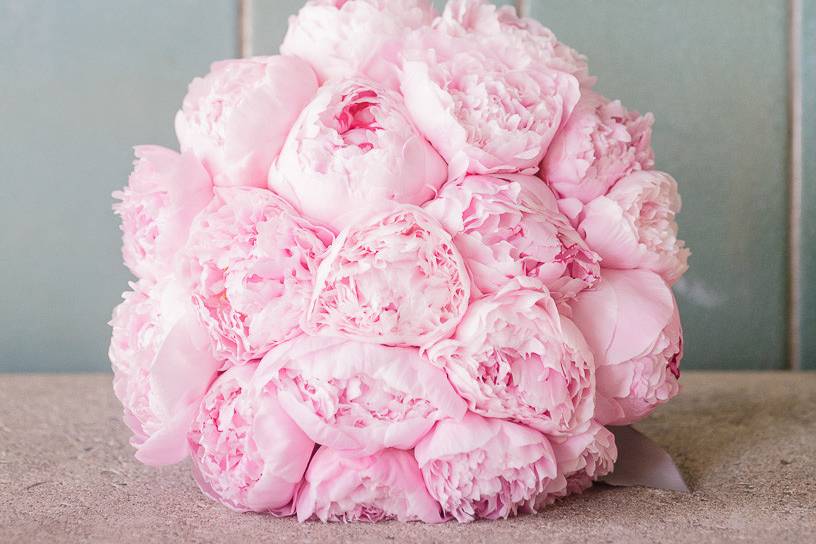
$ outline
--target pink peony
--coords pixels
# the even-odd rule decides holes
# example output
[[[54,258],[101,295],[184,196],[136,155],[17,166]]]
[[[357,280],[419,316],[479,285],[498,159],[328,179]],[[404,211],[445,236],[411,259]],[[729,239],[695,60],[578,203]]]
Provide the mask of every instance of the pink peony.
[[[300,112],[316,92],[318,84],[314,73],[305,62],[292,57],[273,56],[220,61],[213,64],[210,73],[204,77],[194,79],[176,117],[176,131],[182,150],[192,150],[201,160],[218,186],[266,186],[268,169],[280,150],[291,127]]]
[[[584,207],[580,219],[579,231],[584,235],[588,244],[603,257],[603,266],[611,268],[641,268],[651,270],[659,274],[671,285],[688,269],[687,261],[690,254],[683,241],[677,239],[677,224],[674,217],[680,211],[681,203],[676,182],[670,175],[655,171],[637,171],[619,180],[606,196],[598,197]]]
[[[114,392],[124,407],[124,420],[134,434],[130,443],[137,449],[136,457],[144,463],[152,465],[172,464],[184,459],[188,453],[185,434],[199,401],[214,378],[218,364],[209,352],[206,334],[201,328],[191,310],[186,309],[184,292],[170,279],[157,286],[142,280],[131,285],[132,291],[123,294],[124,302],[115,308],[110,324],[113,330],[109,353],[114,373]]]
[[[519,48],[509,45],[500,47],[489,40],[451,36],[442,28],[426,29],[412,33],[406,46],[404,66],[401,76],[401,87],[407,107],[416,124],[449,164],[449,179],[455,179],[467,173],[479,174],[505,172],[535,173],[542,158],[555,134],[566,122],[580,96],[579,83],[572,75],[548,68],[545,64],[530,62]]]
[[[466,410],[465,403],[456,394],[441,371],[435,368],[414,348],[401,348],[354,342],[335,338],[303,336],[273,350],[263,359],[259,372],[260,383],[270,383],[278,389],[281,406],[315,442],[340,450],[352,450],[361,455],[368,455],[383,448],[411,449],[437,420],[448,417],[461,418]]]
[[[363,74],[383,82],[395,82],[399,51],[405,35],[411,30],[430,23],[436,15],[428,0],[309,0],[296,16],[290,17],[288,31],[280,48],[283,54],[298,56],[311,64],[322,82],[331,79],[342,79]]]
[[[438,219],[451,234],[472,275],[474,287],[483,293],[494,293],[514,278],[530,277],[540,280],[557,300],[572,298],[580,291],[593,286],[600,274],[599,257],[589,249],[580,236],[558,209],[556,199],[544,183],[536,177],[519,175],[504,175],[499,177],[471,176],[445,186],[438,197],[425,206],[426,211]]]
[[[362,80],[348,80],[323,87],[297,120],[269,177],[269,187],[287,199],[307,216],[341,229],[351,218],[363,212],[380,212],[393,209],[395,202],[421,204],[435,196],[436,191],[446,180],[448,166],[414,126],[399,94]]]
[[[270,348],[301,333],[299,322],[307,308],[317,267],[331,237],[330,233],[313,225],[301,217],[283,200],[268,190],[253,188],[220,188],[208,208],[200,214],[193,226],[186,253],[185,272],[192,284],[193,299],[214,343],[214,353],[228,366],[261,358]]]
[[[462,523],[476,519],[498,519],[514,515],[519,511],[533,511],[537,497],[544,492],[557,477],[555,457],[548,440],[539,432],[505,420],[484,418],[469,412],[462,421],[443,420],[416,446],[415,455],[429,492],[441,505],[444,513],[451,515]]]
[[[566,486],[550,498],[580,493],[589,488],[593,482],[612,472],[616,461],[618,453],[614,435],[602,425],[594,421],[587,431],[570,436],[552,438],[551,442],[556,458],[559,473],[566,478]]]
[[[485,0],[449,0],[441,17],[434,24],[450,35],[459,37],[466,36],[483,42],[488,41],[498,47],[511,48],[517,51],[518,56],[526,59],[531,63],[539,64],[574,75],[583,85],[590,86],[594,84],[595,78],[589,76],[586,58],[569,47],[558,41],[553,32],[534,19],[518,16],[514,7],[510,6],[498,7]]]
[[[444,368],[452,384],[474,412],[491,417],[515,419],[548,434],[565,434],[581,431],[587,427],[593,414],[594,377],[592,355],[581,333],[569,319],[559,315],[556,305],[546,290],[530,289],[513,282],[495,294],[473,302],[452,338],[440,341],[429,349],[428,356],[433,363]]]
[[[343,337],[365,342],[407,346],[425,346],[449,335],[467,310],[470,293],[470,283],[463,260],[448,234],[438,223],[419,208],[404,205],[391,212],[348,227],[339,234],[319,268],[315,282],[315,289],[305,327],[307,332]]]
[[[602,280],[595,289],[581,293],[572,305],[574,321],[583,332],[595,355],[597,388],[595,420],[604,425],[627,425],[645,417],[658,405],[668,401],[679,392],[679,365],[682,358],[682,331],[676,304],[670,289],[659,276],[649,271],[604,269],[602,275]]]
[[[190,459],[194,478],[204,494],[234,510],[331,522],[493,520],[536,510],[601,481],[625,481],[623,463],[611,479],[626,426],[639,421],[678,393],[683,341],[678,308],[670,287],[685,273],[690,253],[676,231],[681,203],[675,179],[654,169],[651,114],[640,115],[594,91],[587,60],[534,19],[520,16],[510,1],[447,0],[440,16],[442,0],[302,0],[277,55],[220,61],[191,83],[174,123],[181,151],[139,145],[127,187],[114,193],[114,211],[121,219],[124,264],[138,277],[113,312],[110,349],[114,391],[121,403],[138,460],[159,466]]]
[[[293,499],[313,451],[314,444],[294,423],[279,406],[273,389],[255,386],[253,378],[257,365],[246,365],[230,369],[221,375],[203,399],[188,434],[188,438],[193,460],[193,470],[197,483],[206,495],[237,511],[267,512],[277,515],[291,515],[294,511]]]
[[[437,523],[442,521],[439,504],[428,494],[416,461],[411,452],[386,448],[368,457],[359,457],[321,446],[312,460],[306,474],[304,487],[299,494],[297,502],[297,514],[300,521],[315,517],[321,521],[372,522],[391,520]]]
[[[122,201],[114,205],[114,210],[122,218],[123,246],[122,250],[125,264],[137,277],[160,280],[172,273],[174,257],[186,242],[190,226],[196,214],[207,205],[212,196],[212,184],[207,173],[192,153],[181,154],[159,146],[136,146],[135,151],[136,160],[126,188],[113,194],[114,198]]]
[[[541,176],[564,198],[575,198],[585,203],[606,193],[617,180],[633,171],[651,168],[655,162],[651,146],[651,128],[654,120],[651,113],[641,116],[636,112],[628,112],[619,101],[610,101],[593,91],[585,91],[566,125],[554,139],[542,163]]]

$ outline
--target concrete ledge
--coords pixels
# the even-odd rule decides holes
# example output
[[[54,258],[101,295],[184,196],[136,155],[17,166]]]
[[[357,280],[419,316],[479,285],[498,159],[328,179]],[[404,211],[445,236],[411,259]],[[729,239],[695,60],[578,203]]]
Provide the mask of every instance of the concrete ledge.
[[[329,525],[234,513],[208,500],[197,490],[186,464],[154,470],[134,461],[126,427],[120,422],[119,405],[111,393],[110,375],[0,375],[0,542],[203,542],[232,541],[339,542],[358,543],[390,541],[462,543],[613,542],[811,542],[816,531],[816,374],[687,372],[682,379],[685,389],[679,398],[656,412],[652,418],[637,427],[672,452],[694,492],[687,494],[636,488],[625,489],[599,486],[578,497],[566,499],[543,512],[503,522],[425,526],[419,524]]]

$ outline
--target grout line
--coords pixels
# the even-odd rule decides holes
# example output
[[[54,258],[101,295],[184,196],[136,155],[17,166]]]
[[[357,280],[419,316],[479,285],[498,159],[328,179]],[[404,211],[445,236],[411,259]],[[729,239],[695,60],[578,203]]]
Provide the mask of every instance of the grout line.
[[[526,0],[516,0],[515,3],[516,10],[519,16],[528,16],[528,4]]]
[[[238,0],[238,25],[239,55],[243,58],[253,56],[253,0]]]
[[[802,76],[801,72],[802,52],[802,0],[789,0],[789,56],[788,63],[789,105],[788,110],[790,127],[789,174],[789,244],[788,327],[788,346],[789,356],[788,365],[790,370],[801,370],[801,292],[802,212],[803,175],[802,164]]]

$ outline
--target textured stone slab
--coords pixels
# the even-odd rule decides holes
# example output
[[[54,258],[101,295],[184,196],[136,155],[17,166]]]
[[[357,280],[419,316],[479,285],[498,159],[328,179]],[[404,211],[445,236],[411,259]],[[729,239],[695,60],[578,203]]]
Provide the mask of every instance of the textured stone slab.
[[[298,524],[293,520],[234,513],[204,497],[195,486],[186,463],[158,470],[143,466],[134,461],[126,429],[120,420],[120,409],[110,390],[110,375],[0,375],[0,541],[5,543],[30,542],[215,542],[324,542],[371,543],[384,541],[465,543],[616,542],[636,543],[775,542],[811,542],[816,523],[816,374],[750,373],[686,373],[682,395],[638,427],[667,449],[675,458],[693,491],[689,494],[636,488],[596,487],[585,494],[562,501],[540,513],[503,522],[427,526],[416,524],[349,525],[312,523]]]

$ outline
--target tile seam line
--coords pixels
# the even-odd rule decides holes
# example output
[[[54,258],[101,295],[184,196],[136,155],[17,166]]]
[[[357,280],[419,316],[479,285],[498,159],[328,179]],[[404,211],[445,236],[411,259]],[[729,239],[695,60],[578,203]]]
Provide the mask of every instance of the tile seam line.
[[[240,58],[246,58],[253,55],[253,0],[237,0],[238,2],[238,50]]]
[[[802,286],[802,194],[803,190],[802,149],[802,59],[802,0],[789,0],[788,33],[788,100],[789,130],[788,183],[789,187],[788,288],[788,370],[801,370],[801,330],[802,308],[801,304]]]

